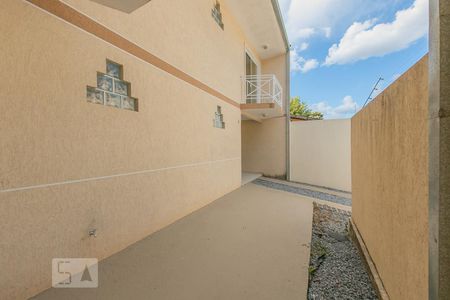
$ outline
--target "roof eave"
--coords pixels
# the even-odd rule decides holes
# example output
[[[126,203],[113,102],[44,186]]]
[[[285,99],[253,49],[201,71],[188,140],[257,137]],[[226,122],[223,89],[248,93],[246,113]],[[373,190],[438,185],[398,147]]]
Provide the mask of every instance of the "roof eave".
[[[288,53],[290,50],[290,45],[286,29],[283,19],[281,10],[279,5],[278,0],[271,0],[272,5],[276,16],[280,31],[285,44],[286,50]]]

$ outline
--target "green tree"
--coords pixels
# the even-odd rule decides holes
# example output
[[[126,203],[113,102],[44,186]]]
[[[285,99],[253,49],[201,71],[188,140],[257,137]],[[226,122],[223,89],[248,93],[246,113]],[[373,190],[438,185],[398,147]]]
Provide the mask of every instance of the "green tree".
[[[323,118],[323,114],[319,112],[313,111],[309,108],[308,104],[300,100],[301,99],[297,96],[293,98],[292,98],[290,102],[290,114],[293,116],[301,116],[312,119],[322,120]]]

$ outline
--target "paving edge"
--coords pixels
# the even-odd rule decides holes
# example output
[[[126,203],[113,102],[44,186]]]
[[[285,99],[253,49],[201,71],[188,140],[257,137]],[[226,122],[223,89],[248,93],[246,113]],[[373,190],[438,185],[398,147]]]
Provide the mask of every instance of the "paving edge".
[[[379,299],[384,300],[388,300],[390,299],[388,294],[384,287],[383,283],[374,263],[358,229],[352,218],[350,218],[349,223],[349,234],[353,241],[356,245],[362,256],[372,282],[378,295]]]

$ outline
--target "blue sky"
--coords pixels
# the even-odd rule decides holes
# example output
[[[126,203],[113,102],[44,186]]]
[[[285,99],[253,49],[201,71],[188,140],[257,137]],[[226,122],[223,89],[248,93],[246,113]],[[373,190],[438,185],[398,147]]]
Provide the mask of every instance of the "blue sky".
[[[364,103],[378,78],[383,76],[384,80],[380,86],[378,93],[384,89],[428,52],[428,0],[279,0],[292,48],[291,57],[291,96],[298,96],[316,110],[323,112],[328,119],[351,117]]]

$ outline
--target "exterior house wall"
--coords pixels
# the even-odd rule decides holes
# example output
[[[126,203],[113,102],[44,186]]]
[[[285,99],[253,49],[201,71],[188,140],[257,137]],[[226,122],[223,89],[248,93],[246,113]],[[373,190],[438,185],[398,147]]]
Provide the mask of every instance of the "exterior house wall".
[[[326,120],[295,122],[290,122],[290,162],[291,180],[293,181],[331,188],[346,191],[351,191],[351,126],[350,119],[342,120]]]
[[[352,217],[376,266],[385,288],[391,299],[428,299],[428,128],[427,124],[428,112],[428,56],[426,56],[388,88],[365,108],[352,118]]]
[[[241,172],[241,116],[239,108],[220,99],[52,15],[24,1],[6,0],[0,2],[0,25],[5,42],[0,49],[1,80],[3,88],[0,93],[5,102],[0,112],[0,217],[2,224],[0,234],[0,298],[27,298],[49,287],[51,280],[51,259],[57,257],[88,257],[105,258],[240,186]],[[88,1],[65,1],[126,38],[237,102],[241,92],[241,76],[245,73],[244,52],[246,42],[238,27],[224,9],[225,30],[220,29],[211,16],[212,1],[153,1],[129,15]],[[105,72],[105,62],[107,58],[124,65],[124,80],[131,82],[132,96],[139,98],[139,113],[86,102],[86,85],[96,85],[96,71]],[[212,126],[218,104],[222,107],[226,128],[221,130]],[[97,238],[88,238],[88,230],[97,228]],[[273,172],[282,173],[284,168],[281,163]]]
[[[242,170],[247,172],[260,173],[272,177],[285,177],[286,173],[286,137],[284,133],[286,132],[286,124],[285,117],[279,117],[265,120],[261,123],[248,120],[242,122]]]
[[[286,61],[286,55],[289,54],[284,54],[268,59],[262,61],[262,74],[274,74],[280,83],[283,91],[283,112],[285,112],[288,97],[286,97],[286,93],[288,90],[287,83],[288,79],[286,77],[287,74],[286,69],[287,68]]]
[[[286,54],[285,54],[261,61],[261,74],[274,74],[280,83],[283,91],[283,107],[279,109],[283,116],[269,119],[265,119],[260,123],[249,120],[242,121],[242,170],[247,172],[260,173],[272,177],[285,177],[287,172],[286,165],[286,146],[287,142],[286,129],[286,120],[285,111],[288,97],[287,74]]]
[[[221,1],[221,11],[223,16],[224,30],[220,28],[211,15],[211,10],[215,2],[198,0],[192,1],[175,0],[171,1],[151,1],[130,14],[109,8],[89,0],[64,0],[64,2],[96,20],[110,29],[140,46],[160,58],[231,98],[237,102],[241,101],[241,79],[245,74],[245,50],[249,49],[256,62],[261,66],[261,62],[254,47],[246,38],[228,9],[225,1]]]

